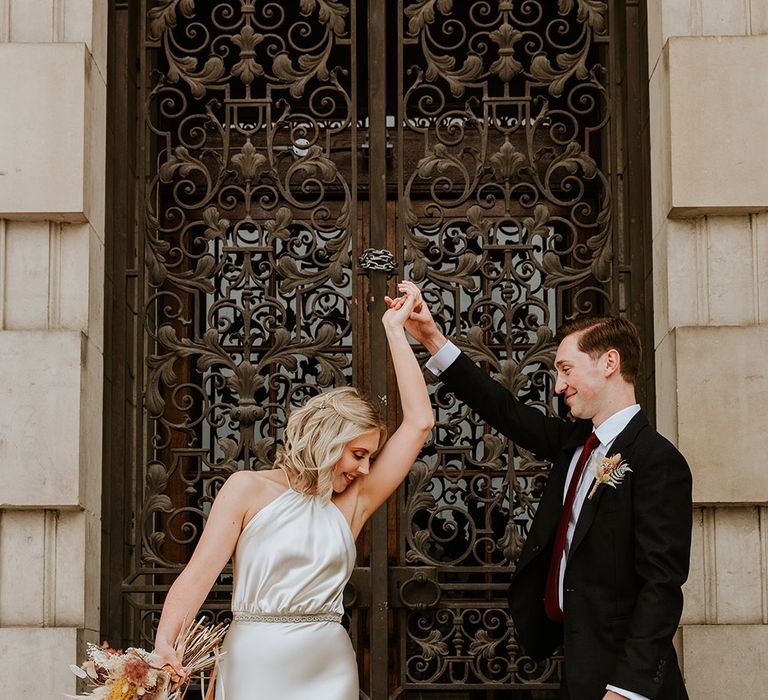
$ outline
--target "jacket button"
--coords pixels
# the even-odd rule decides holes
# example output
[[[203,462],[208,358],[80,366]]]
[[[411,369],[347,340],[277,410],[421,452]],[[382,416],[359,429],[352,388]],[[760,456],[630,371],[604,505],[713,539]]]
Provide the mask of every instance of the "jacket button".
[[[537,544],[535,545],[533,545],[532,550],[533,553],[537,553],[540,551],[541,547]]]

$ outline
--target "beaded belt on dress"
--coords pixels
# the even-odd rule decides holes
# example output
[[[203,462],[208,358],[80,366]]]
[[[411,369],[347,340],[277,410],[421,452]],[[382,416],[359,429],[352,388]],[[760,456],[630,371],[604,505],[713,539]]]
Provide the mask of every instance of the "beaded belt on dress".
[[[233,620],[237,622],[247,622],[288,623],[323,622],[333,622],[340,623],[342,618],[342,614],[330,612],[326,613],[302,614],[268,614],[256,613],[233,611]]]

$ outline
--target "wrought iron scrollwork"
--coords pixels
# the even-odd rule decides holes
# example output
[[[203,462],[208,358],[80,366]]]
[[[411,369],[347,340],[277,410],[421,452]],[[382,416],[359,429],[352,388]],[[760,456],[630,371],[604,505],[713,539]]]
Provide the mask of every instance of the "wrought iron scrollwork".
[[[420,611],[435,607],[440,601],[442,594],[441,588],[437,580],[437,576],[433,570],[415,569],[410,569],[408,577],[398,586],[398,594],[399,602],[407,608]]]
[[[514,394],[550,414],[557,413],[553,393],[554,328],[567,317],[617,306],[617,154],[620,129],[613,107],[618,76],[611,73],[612,19],[621,4],[590,0],[471,0],[398,0],[388,59],[394,97],[381,97],[379,121],[387,127],[387,146],[379,164],[368,151],[367,114],[358,113],[361,14],[366,10],[351,0],[296,0],[291,2],[147,0],[143,38],[143,251],[145,265],[143,406],[136,411],[147,439],[140,475],[143,491],[136,525],[137,553],[126,589],[161,591],[186,561],[222,482],[235,470],[269,466],[289,409],[326,386],[360,380],[360,372],[387,372],[366,363],[365,306],[354,302],[368,281],[356,272],[404,270],[417,283],[446,334]],[[505,602],[508,584],[546,482],[548,465],[497,435],[435,381],[432,394],[437,420],[433,437],[409,476],[399,507],[399,526],[390,593],[399,637],[396,698],[412,690],[556,687],[560,671],[559,658],[537,664],[521,652]],[[362,212],[373,175],[387,181],[389,197],[398,199],[394,252],[360,250],[362,216],[387,216],[387,211]],[[373,571],[359,566],[346,595],[350,607],[370,605]],[[151,596],[138,603],[144,643],[149,643],[159,610]],[[226,614],[227,572],[205,607],[216,619]]]
[[[144,182],[143,232],[146,287],[143,318],[147,349],[144,403],[148,443],[138,527],[142,537],[135,566],[145,572],[179,570],[189,557],[219,487],[233,470],[269,467],[287,412],[324,387],[351,383],[351,303],[354,293],[352,223],[357,187],[348,165],[355,156],[355,71],[351,52],[356,30],[350,23],[350,3],[308,0],[285,3],[238,0],[204,3],[191,0],[148,0],[144,29],[145,96],[143,142],[149,155]],[[338,147],[338,134],[346,134],[346,147]]]
[[[408,640],[412,653],[408,655],[405,672],[408,678],[419,678],[423,684],[493,687],[544,687],[558,681],[558,661],[536,662],[524,655],[515,640],[514,624],[508,611],[502,608],[446,608],[408,613]]]
[[[552,331],[567,317],[614,308],[616,300],[614,194],[610,180],[615,142],[608,54],[611,39],[608,3],[591,0],[563,0],[558,3],[497,1],[407,0],[401,2],[398,113],[399,174],[405,274],[422,284],[424,297],[446,334],[512,393],[552,415],[556,410],[551,370],[555,349]],[[495,433],[439,385],[433,397],[437,418],[435,438],[410,473],[403,512],[404,562],[411,566],[437,566],[442,595],[435,609],[401,614],[407,649],[401,675],[404,688],[430,688],[477,685],[546,687],[558,681],[559,661],[537,664],[521,654],[505,604],[506,590],[546,482],[548,465]]]

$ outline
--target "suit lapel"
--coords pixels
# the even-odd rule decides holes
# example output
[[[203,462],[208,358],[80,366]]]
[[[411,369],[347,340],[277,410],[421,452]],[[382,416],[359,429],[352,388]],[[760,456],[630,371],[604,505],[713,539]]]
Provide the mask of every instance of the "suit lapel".
[[[560,453],[554,462],[548,478],[548,483],[538,508],[536,518],[534,519],[535,529],[530,533],[531,537],[541,548],[545,547],[556,528],[562,510],[565,482],[570,462],[575,448],[582,445],[592,428],[588,421],[578,421],[584,425],[578,425],[573,432],[562,444]]]
[[[543,547],[549,539],[550,534],[556,526],[562,506],[562,494],[564,486],[568,463],[564,462],[562,458],[558,458],[555,462],[549,475],[547,485],[538,508],[534,522],[536,526],[537,543]]]
[[[602,494],[608,488],[604,485],[599,488],[591,499],[586,498],[582,506],[569,550],[568,557],[569,561],[592,525]],[[607,453],[606,457],[623,452],[633,443],[641,429],[648,425],[647,419],[640,410],[630,421],[624,429],[616,438]],[[594,486],[594,477],[591,482]]]

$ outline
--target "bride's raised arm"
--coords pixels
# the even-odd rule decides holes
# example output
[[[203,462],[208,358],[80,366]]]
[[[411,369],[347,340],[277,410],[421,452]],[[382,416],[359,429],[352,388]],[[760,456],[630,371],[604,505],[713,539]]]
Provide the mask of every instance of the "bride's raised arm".
[[[403,416],[402,422],[383,447],[368,475],[361,481],[356,520],[361,524],[396,490],[408,473],[434,425],[434,417],[423,374],[406,335],[404,326],[412,310],[421,303],[421,293],[414,283],[406,281],[398,285],[398,292],[405,297],[405,302],[397,309],[391,308],[386,311],[382,319],[396,376]]]

